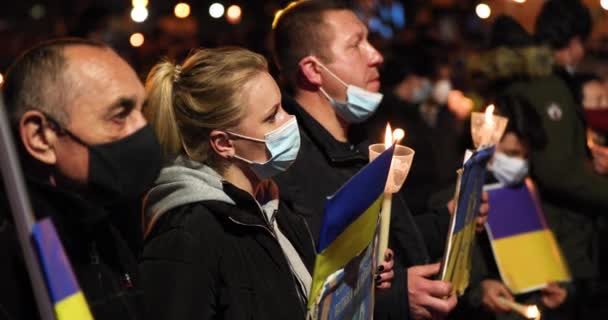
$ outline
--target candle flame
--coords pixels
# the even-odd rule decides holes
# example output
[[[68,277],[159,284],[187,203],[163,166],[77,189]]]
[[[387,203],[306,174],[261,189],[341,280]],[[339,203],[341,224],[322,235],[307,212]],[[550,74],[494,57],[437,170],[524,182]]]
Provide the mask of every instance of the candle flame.
[[[394,130],[392,136],[394,142],[397,143],[398,143],[404,138],[405,134],[404,130],[400,128],[398,128]]]
[[[492,103],[491,105],[490,105],[486,108],[485,115],[485,119],[486,123],[493,123],[493,114],[495,107]]]
[[[530,319],[537,319],[535,318],[539,317],[540,313],[536,305],[531,305],[527,307],[526,313],[526,317]]]
[[[392,144],[392,132],[391,128],[390,123],[387,123],[385,134],[385,138],[384,143],[386,149],[390,148],[390,147]]]

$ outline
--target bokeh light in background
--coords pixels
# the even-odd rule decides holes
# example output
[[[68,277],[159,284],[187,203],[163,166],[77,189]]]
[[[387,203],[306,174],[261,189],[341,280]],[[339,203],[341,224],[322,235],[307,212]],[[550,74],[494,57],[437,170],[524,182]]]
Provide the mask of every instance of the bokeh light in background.
[[[4,77],[2,73],[0,73],[0,87],[1,87],[4,81]]]
[[[240,22],[242,15],[242,8],[237,5],[231,5],[228,9],[226,13],[226,17],[228,22],[232,24],[236,24]]]
[[[135,6],[131,11],[131,15],[130,13],[131,19],[135,22],[139,23],[143,22],[147,19],[148,15],[148,11],[146,7],[140,6]]]
[[[482,19],[486,19],[490,17],[491,13],[491,9],[488,4],[483,3],[481,3],[477,5],[475,9],[477,16]]]
[[[220,18],[223,16],[225,9],[223,5],[219,3],[214,3],[210,5],[209,10],[209,15],[213,18]]]
[[[105,42],[117,49],[143,74],[162,56],[179,59],[187,55],[191,48],[233,45],[242,46],[269,56],[272,50],[267,36],[271,29],[273,18],[293,0],[218,0],[206,1],[178,0],[172,1],[150,0],[85,0],[71,1],[79,5],[68,6],[64,0],[0,0],[0,39],[3,45],[0,55],[0,70],[5,70],[20,53],[34,43],[61,36],[73,36],[86,37]],[[395,36],[387,42],[374,43],[390,54],[394,47],[391,42],[398,42],[400,47],[417,46],[424,41],[433,41],[428,50],[433,59],[459,60],[469,52],[478,50],[489,35],[492,19],[502,14],[512,15],[528,32],[533,32],[535,19],[545,0],[479,0],[471,1],[449,0],[413,1],[403,0],[381,1],[356,0],[350,3],[377,3],[377,7],[368,10],[378,15],[380,3],[402,3],[408,11],[404,29],[390,23]],[[589,57],[585,62],[592,63],[599,59],[608,59],[608,0],[581,0],[590,8],[595,24],[588,42]],[[179,19],[175,13],[178,3],[189,4],[190,12],[187,18]],[[131,36],[137,32],[143,33],[145,40],[141,47],[131,46]],[[608,63],[604,70],[597,72],[608,77]],[[370,31],[374,38],[381,36],[380,31]],[[416,2],[420,5],[406,5]],[[133,21],[130,15],[133,10]]]
[[[175,5],[174,10],[174,15],[178,18],[185,18],[189,16],[191,11],[189,4],[185,3],[182,2]]]
[[[135,7],[147,7],[149,3],[148,0],[132,0],[132,6]]]
[[[141,47],[143,44],[145,40],[144,35],[141,33],[137,32],[132,34],[129,39],[131,46],[136,47]]]
[[[45,7],[41,4],[37,3],[39,4],[35,4],[30,10],[30,15],[33,19],[38,20],[42,18],[46,13]]]

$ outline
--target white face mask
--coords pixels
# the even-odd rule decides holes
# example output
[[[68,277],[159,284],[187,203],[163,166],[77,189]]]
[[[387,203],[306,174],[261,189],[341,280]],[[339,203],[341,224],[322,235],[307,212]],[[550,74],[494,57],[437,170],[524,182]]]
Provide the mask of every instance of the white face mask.
[[[317,61],[317,63],[346,88],[347,101],[339,101],[333,98],[322,88],[320,88],[320,92],[325,96],[340,116],[349,123],[359,123],[363,122],[373,115],[382,101],[383,94],[369,91],[360,87],[348,84],[341,79],[321,63]]]
[[[573,75],[576,71],[576,66],[574,65],[567,65],[566,64],[565,69],[570,75]]]
[[[301,141],[297,121],[294,115],[293,117],[278,128],[266,133],[264,139],[259,139],[235,133],[227,132],[231,135],[244,139],[265,144],[271,155],[270,159],[263,163],[254,161],[235,155],[234,157],[249,164],[253,172],[261,179],[266,179],[286,171],[292,163],[296,160],[299,150]]]
[[[442,105],[446,103],[448,98],[449,92],[451,91],[452,87],[450,80],[444,79],[443,79],[436,82],[433,89],[433,98],[437,103]]]
[[[508,186],[516,185],[522,182],[529,173],[528,161],[522,158],[509,156],[501,152],[495,152],[493,161],[489,167],[498,181]]]

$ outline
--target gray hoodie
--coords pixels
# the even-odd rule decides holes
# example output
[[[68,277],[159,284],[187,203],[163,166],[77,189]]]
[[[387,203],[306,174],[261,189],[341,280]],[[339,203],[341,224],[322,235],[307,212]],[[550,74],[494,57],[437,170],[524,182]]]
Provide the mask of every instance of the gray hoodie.
[[[147,236],[154,225],[162,215],[171,210],[180,206],[193,203],[210,200],[214,200],[223,202],[234,205],[236,203],[223,191],[223,180],[222,176],[209,166],[194,161],[180,156],[169,166],[163,168],[154,186],[147,194],[144,200],[144,213],[145,235]]]

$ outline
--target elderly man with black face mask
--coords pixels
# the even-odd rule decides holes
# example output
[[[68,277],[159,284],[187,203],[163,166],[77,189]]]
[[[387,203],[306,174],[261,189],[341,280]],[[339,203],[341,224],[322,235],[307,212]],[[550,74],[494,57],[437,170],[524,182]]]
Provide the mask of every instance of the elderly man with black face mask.
[[[141,235],[137,210],[130,210],[149,185],[154,181],[160,169],[160,148],[153,132],[147,125],[141,111],[145,98],[144,88],[132,68],[110,48],[102,44],[80,39],[60,39],[38,45],[26,52],[9,68],[3,92],[20,155],[34,213],[37,219],[51,217],[84,295],[95,319],[141,319],[137,301],[143,292],[139,288],[136,256],[126,239]],[[23,260],[19,253],[13,222],[7,210],[0,210],[0,254],[1,268],[0,319],[36,319],[37,315]]]

